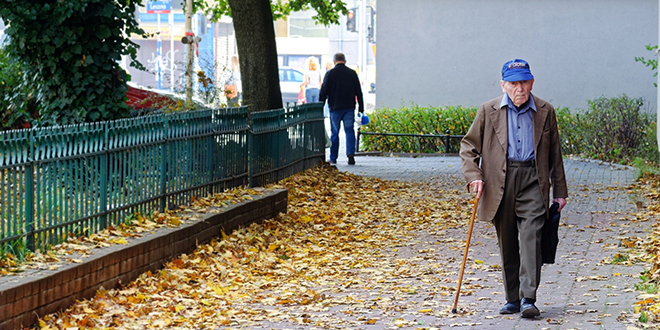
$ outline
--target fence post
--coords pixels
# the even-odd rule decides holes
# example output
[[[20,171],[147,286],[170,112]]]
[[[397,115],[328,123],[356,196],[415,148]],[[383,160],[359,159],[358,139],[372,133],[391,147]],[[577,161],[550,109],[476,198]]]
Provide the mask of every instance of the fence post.
[[[361,131],[361,127],[358,127],[357,131],[356,148],[356,153],[360,151],[360,139]]]
[[[104,127],[104,135],[102,144],[102,148],[103,152],[101,155],[101,169],[100,196],[100,210],[102,214],[100,218],[100,225],[101,229],[107,229],[107,214],[108,206],[107,208],[108,194],[108,179],[109,175],[108,171],[109,151],[109,147],[108,138],[109,134],[108,127],[108,123],[106,120],[103,125]]]
[[[449,153],[450,151],[450,132],[447,128],[446,132],[445,141],[444,140],[445,146],[445,153]]]
[[[252,131],[253,127],[251,112],[248,106],[248,114],[247,118],[248,124],[248,139],[247,152],[248,162],[247,160],[248,166],[248,187],[252,188],[252,176],[254,168],[253,160],[252,154],[253,156],[252,147],[254,139]]]
[[[163,141],[161,145],[161,154],[160,159],[161,163],[160,188],[160,205],[159,210],[161,213],[165,211],[166,206],[167,194],[167,166],[168,158],[167,160],[169,144],[168,137],[168,115],[164,114],[163,115],[164,120],[163,125]]]
[[[214,142],[217,136],[214,134],[207,137],[207,152],[203,154],[207,157],[207,179],[210,183],[215,180],[214,171]],[[210,131],[214,133],[217,132],[213,118],[219,115],[219,111],[216,110],[218,109],[209,110],[209,117]],[[209,185],[207,191],[208,195],[213,195],[215,192],[215,184],[213,185]]]
[[[308,162],[307,157],[312,154],[313,144],[314,139],[313,132],[312,122],[310,120],[311,115],[310,106],[306,106],[304,109],[304,121],[302,121],[303,129],[303,150],[304,152],[303,157],[305,160],[303,163],[303,168],[307,168]]]
[[[35,143],[34,138],[34,133],[35,129],[31,129],[29,132],[29,144],[27,148],[28,155],[24,178],[25,178],[25,208],[26,230],[26,246],[28,250],[35,251],[34,222],[34,211],[35,207],[34,202],[34,165],[35,161],[34,148]]]
[[[283,128],[285,126],[286,116],[286,109],[282,109],[282,111],[278,111],[277,120],[277,129],[275,133],[275,148],[276,152],[274,157],[275,159],[275,164],[274,168],[276,169],[275,174],[275,178],[273,182],[276,182],[280,180],[280,170],[281,156],[287,154],[284,148],[288,148],[290,146],[285,146],[283,137],[286,132]],[[265,185],[264,181],[261,186]]]

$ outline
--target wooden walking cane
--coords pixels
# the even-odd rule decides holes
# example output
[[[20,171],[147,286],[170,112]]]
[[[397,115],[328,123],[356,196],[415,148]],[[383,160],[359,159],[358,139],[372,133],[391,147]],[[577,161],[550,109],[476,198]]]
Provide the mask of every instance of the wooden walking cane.
[[[473,227],[477,206],[479,201],[479,197],[476,197],[474,203],[473,209],[470,221],[469,228],[463,259],[459,277],[458,285],[454,302],[452,313],[457,313],[457,307],[460,290],[464,273],[464,270],[467,258]]]

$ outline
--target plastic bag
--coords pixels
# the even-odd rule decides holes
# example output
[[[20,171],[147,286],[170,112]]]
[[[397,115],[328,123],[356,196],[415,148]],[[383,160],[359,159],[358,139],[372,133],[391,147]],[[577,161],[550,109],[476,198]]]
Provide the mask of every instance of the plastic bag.
[[[368,115],[364,114],[365,113],[358,112],[355,119],[355,123],[359,126],[364,126],[368,124],[369,124],[369,119]]]

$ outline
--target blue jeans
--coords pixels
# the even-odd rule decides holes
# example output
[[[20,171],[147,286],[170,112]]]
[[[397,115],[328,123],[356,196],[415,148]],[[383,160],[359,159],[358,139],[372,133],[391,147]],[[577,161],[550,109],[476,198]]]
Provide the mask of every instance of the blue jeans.
[[[308,88],[310,89],[306,89],[306,95],[305,95],[307,104],[308,103],[319,102],[319,98],[320,90],[317,88]]]
[[[339,145],[339,131],[342,120],[347,141],[346,142],[346,154],[351,155],[355,153],[356,145],[356,139],[354,129],[355,114],[353,109],[345,109],[341,110],[334,110],[330,111],[331,131],[331,138],[330,159],[331,162],[336,162],[338,157]]]

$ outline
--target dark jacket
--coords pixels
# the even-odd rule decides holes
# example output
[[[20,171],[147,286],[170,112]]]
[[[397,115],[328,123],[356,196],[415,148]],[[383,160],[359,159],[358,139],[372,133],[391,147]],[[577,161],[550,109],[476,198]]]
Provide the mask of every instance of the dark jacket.
[[[320,92],[319,101],[324,102],[328,99],[328,104],[331,111],[338,110],[355,109],[356,97],[359,105],[359,112],[364,112],[363,97],[360,81],[356,72],[348,67],[343,63],[338,63],[334,68],[328,71],[325,75]]]

